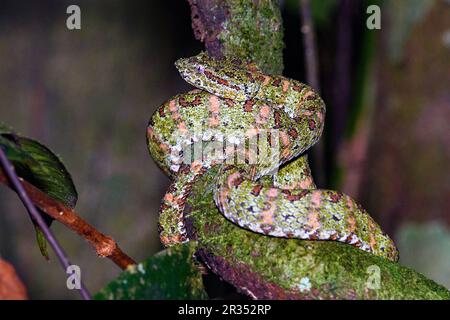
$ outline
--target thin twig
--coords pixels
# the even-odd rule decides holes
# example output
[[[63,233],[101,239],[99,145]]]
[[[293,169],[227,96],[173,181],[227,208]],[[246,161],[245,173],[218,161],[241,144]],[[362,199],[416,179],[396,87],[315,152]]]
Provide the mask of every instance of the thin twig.
[[[43,211],[69,228],[74,231],[90,243],[94,248],[97,254],[101,257],[106,257],[113,261],[118,266],[122,269],[126,269],[128,266],[136,264],[134,260],[124,253],[112,238],[103,234],[89,224],[74,211],[66,206],[50,197],[46,194],[26,181],[21,178],[21,183],[23,187],[28,194],[32,202]],[[6,178],[0,171],[0,183],[8,183]]]
[[[60,262],[66,271],[71,264],[58,242],[42,217],[35,207],[21,183],[12,164],[8,159],[3,149],[0,146],[0,163],[3,171],[7,177],[11,185],[17,193],[22,202],[29,213],[42,230],[45,237],[55,252]],[[90,295],[80,278],[80,293],[83,299],[90,300]]]
[[[306,77],[309,85],[319,92],[320,92],[320,86],[318,72],[318,65],[316,45],[315,35],[312,17],[311,7],[310,0],[300,0],[300,13],[302,17],[302,22],[301,31],[303,34],[303,42],[305,57]]]
[[[32,201],[37,207],[50,216],[78,234],[91,244],[99,256],[103,258],[108,258],[123,270],[130,266],[137,263],[122,251],[114,240],[110,237],[103,234],[88,223],[74,211],[66,206],[50,197],[46,194],[23,179],[20,179],[23,187]],[[8,183],[6,178],[0,171],[0,183]]]
[[[349,113],[349,107],[352,102],[351,96],[352,84],[352,51],[353,43],[352,22],[353,18],[352,9],[355,3],[351,0],[339,0],[338,15],[336,26],[337,31],[336,35],[335,64],[332,95],[333,107],[333,123],[331,127],[331,154],[334,155],[338,152],[344,137],[345,129],[348,123]]]
[[[315,34],[313,25],[311,5],[310,0],[300,0],[299,6],[302,24],[301,25],[301,31],[303,35],[303,44],[305,56],[306,78],[308,84],[318,92],[320,93],[320,86],[317,55]],[[323,142],[319,141],[312,149],[315,167],[315,176],[318,187],[324,187],[326,183],[326,177]]]

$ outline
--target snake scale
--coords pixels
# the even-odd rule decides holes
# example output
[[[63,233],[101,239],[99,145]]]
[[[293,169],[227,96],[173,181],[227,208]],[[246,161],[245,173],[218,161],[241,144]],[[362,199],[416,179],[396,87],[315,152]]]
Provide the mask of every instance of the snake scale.
[[[293,79],[265,74],[254,64],[231,58],[214,59],[203,52],[194,57],[179,59],[175,64],[182,78],[197,89],[177,95],[161,105],[151,117],[147,130],[149,152],[158,165],[172,180],[161,204],[159,222],[160,238],[165,247],[189,241],[184,220],[185,203],[196,180],[215,165],[220,167],[215,183],[214,199],[219,210],[227,219],[245,229],[268,236],[314,240],[330,240],[349,244],[368,252],[394,261],[398,261],[398,252],[394,243],[364,209],[349,196],[337,191],[317,189],[313,181],[305,152],[319,140],[323,129],[325,113],[325,105],[319,95],[310,87]]]

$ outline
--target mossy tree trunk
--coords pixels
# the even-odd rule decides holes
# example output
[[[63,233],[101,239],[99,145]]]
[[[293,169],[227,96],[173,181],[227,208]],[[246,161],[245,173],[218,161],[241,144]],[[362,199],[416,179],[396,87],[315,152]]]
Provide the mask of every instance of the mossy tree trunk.
[[[335,242],[305,241],[267,237],[241,229],[224,218],[217,209],[213,200],[212,189],[215,172],[212,170],[193,186],[192,195],[188,200],[188,215],[190,237],[196,239],[198,243],[197,256],[202,260],[218,275],[238,288],[243,293],[253,298],[280,299],[450,299],[450,294],[447,290],[412,270],[347,245]],[[253,60],[267,73],[278,74],[282,72],[283,27],[278,2],[271,0],[189,0],[192,11],[192,24],[196,38],[204,42],[207,50],[212,56],[219,57],[230,55]]]

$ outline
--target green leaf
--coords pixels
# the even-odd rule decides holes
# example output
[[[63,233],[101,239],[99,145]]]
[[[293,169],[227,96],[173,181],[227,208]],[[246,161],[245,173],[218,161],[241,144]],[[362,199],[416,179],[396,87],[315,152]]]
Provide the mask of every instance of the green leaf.
[[[14,166],[16,171],[19,176],[39,189],[54,199],[61,202],[70,208],[74,208],[77,200],[77,193],[74,184],[70,175],[57,155],[45,146],[35,140],[17,135],[13,130],[0,122],[0,144],[7,156]],[[36,230],[37,242],[43,256],[48,258],[46,243],[45,239],[39,227],[35,223]],[[47,215],[41,212],[48,225],[54,220]]]
[[[50,149],[35,140],[18,135],[5,125],[0,122],[0,144],[4,149],[7,156],[14,166],[18,175],[56,200],[61,202],[70,208],[74,208],[77,200],[77,193],[71,177],[59,157],[53,153]]]
[[[33,222],[35,228],[36,236],[36,240],[41,253],[43,257],[47,260],[49,260],[49,256],[48,249],[47,241],[45,237],[44,233],[40,227],[35,223]]]
[[[195,244],[190,243],[176,246],[167,249],[149,258],[144,262],[130,267],[104,288],[100,292],[96,294],[95,299],[104,300],[133,300],[137,299],[142,300],[167,299],[177,300],[180,299],[207,299],[207,295],[203,288],[202,277],[198,267],[194,264],[193,256],[195,249]]]
[[[25,168],[22,168],[18,174],[23,178],[47,194],[54,199],[61,202],[71,208],[75,207],[78,195],[71,177],[60,159],[48,148],[36,141],[28,138],[18,137],[18,141],[20,148],[36,161],[32,163]]]

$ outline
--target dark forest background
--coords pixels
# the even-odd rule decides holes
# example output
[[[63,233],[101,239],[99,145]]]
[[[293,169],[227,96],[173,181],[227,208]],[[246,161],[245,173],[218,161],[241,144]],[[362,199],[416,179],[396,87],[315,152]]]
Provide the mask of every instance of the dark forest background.
[[[157,1],[132,0],[70,1],[19,1],[1,0],[0,8],[0,120],[14,127],[19,133],[38,139],[62,157],[76,184],[79,194],[77,211],[99,230],[114,237],[125,252],[140,262],[160,250],[156,224],[159,204],[169,181],[158,169],[148,154],[145,137],[147,121],[152,113],[164,100],[177,93],[190,90],[178,75],[172,63],[179,57],[195,55],[203,48],[192,34],[189,5],[185,0]],[[322,94],[327,105],[326,129],[322,139],[324,170],[317,170],[318,159],[313,159],[314,175],[322,180],[320,186],[342,190],[358,200],[396,241],[401,253],[400,263],[411,267],[450,288],[450,47],[450,2],[442,0],[312,0],[313,15],[316,28]],[[35,241],[34,231],[21,204],[13,192],[0,186],[0,256],[14,264],[28,288],[31,298],[78,298],[78,293],[66,289],[66,278],[54,255],[48,263],[41,257]],[[86,242],[55,222],[52,228],[73,262],[81,266],[83,279],[93,293],[121,272],[110,261],[97,258]],[[285,32],[285,75],[306,82],[298,0],[281,1]],[[369,31],[366,27],[366,7],[373,2],[381,6],[382,30]],[[78,3],[82,12],[82,30],[70,32],[66,27],[66,7]]]

